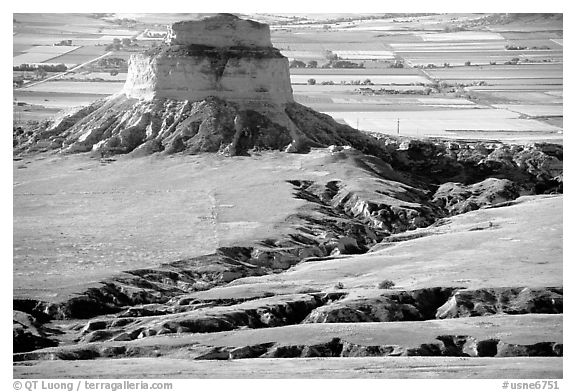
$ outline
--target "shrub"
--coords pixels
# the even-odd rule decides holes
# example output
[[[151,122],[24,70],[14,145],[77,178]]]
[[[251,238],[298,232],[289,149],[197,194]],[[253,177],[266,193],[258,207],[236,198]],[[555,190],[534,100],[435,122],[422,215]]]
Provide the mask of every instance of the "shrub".
[[[317,68],[318,66],[318,62],[314,60],[310,60],[307,64],[307,68]]]
[[[345,60],[331,60],[329,63],[329,67],[332,68],[348,68],[346,69],[355,68],[364,68],[364,64],[358,64],[351,61]]]
[[[393,281],[389,280],[384,280],[378,284],[378,288],[381,289],[390,289],[394,287],[395,285],[395,283]]]
[[[290,60],[289,67],[292,68],[305,68],[306,66],[306,65],[303,61],[297,60],[292,60],[291,62]]]
[[[310,78],[310,80],[309,78],[307,82],[308,84],[309,85],[314,85],[316,84],[316,80],[312,78]]]
[[[514,45],[506,45],[505,48],[507,50],[524,50],[528,48],[526,46]]]
[[[46,72],[63,72],[67,70],[67,67],[63,64],[53,64],[55,65],[47,64],[33,65],[25,64],[20,65],[12,67],[14,71],[36,71],[40,69]]]
[[[336,289],[344,289],[344,284],[342,282],[338,282],[334,287]]]
[[[471,62],[469,61],[467,61],[463,64],[466,66],[470,66],[471,64]]]
[[[338,60],[339,58],[339,56],[331,51],[330,50],[326,50],[324,53],[326,59],[331,61],[334,60]]]

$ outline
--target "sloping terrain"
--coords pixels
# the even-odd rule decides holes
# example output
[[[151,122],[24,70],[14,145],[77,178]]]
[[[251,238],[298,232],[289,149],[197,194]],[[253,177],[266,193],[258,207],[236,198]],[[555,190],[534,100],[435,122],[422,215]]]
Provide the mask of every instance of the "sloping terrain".
[[[42,155],[15,162],[15,292],[14,309],[15,375],[26,377],[57,372],[70,360],[93,363],[88,374],[110,376],[129,368],[108,368],[110,359],[131,358],[134,373],[152,356],[169,367],[175,357],[198,361],[241,358],[259,364],[262,358],[411,356],[474,357],[562,357],[562,195],[516,196],[561,190],[561,152],[532,145],[505,155],[508,165],[491,163],[486,157],[509,148],[495,145],[468,155],[465,143],[456,154],[440,156],[434,151],[454,151],[441,143],[413,144],[390,144],[385,161],[349,148],[313,149],[310,153],[252,152],[252,156],[231,158],[214,155],[104,159],[96,161],[84,155],[61,157]],[[550,358],[544,367],[541,360],[525,363],[542,377],[558,375],[558,362]],[[493,369],[475,374],[473,367],[460,369],[455,377],[504,375]],[[60,271],[44,274],[37,267],[51,258]],[[426,160],[426,154],[435,154],[438,160],[419,172],[416,162]],[[89,224],[78,224],[68,233],[64,231],[81,213]],[[81,250],[63,259],[65,246]],[[108,246],[92,248],[94,238]],[[124,250],[136,242],[139,246],[131,253]],[[79,255],[92,269],[78,265]],[[486,168],[471,176],[473,166]],[[462,168],[451,175],[445,167]],[[303,362],[313,372],[316,362]],[[127,262],[113,263],[120,256]],[[410,363],[397,362],[402,369]]]

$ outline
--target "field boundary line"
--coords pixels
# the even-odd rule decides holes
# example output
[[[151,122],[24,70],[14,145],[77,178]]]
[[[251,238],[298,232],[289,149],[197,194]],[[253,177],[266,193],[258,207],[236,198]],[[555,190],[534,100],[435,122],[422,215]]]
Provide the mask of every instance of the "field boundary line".
[[[37,85],[48,81],[56,79],[69,73],[75,72],[77,70],[89,64],[108,56],[114,53],[110,51],[98,57],[88,61],[68,70],[61,73],[42,80],[37,82],[32,83],[25,86],[23,86],[15,90],[23,90]]]

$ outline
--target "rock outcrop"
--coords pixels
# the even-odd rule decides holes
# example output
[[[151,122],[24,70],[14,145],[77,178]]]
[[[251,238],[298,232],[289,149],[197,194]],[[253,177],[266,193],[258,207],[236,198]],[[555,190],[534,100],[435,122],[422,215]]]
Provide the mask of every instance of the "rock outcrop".
[[[489,178],[481,182],[466,186],[460,183],[445,183],[440,186],[434,195],[432,202],[446,210],[452,215],[459,214],[485,207],[516,199],[520,195],[518,187],[511,180],[504,179]]]
[[[212,96],[237,102],[261,101],[282,104],[293,101],[288,64],[288,60],[276,49],[272,47],[269,29],[267,25],[248,20],[243,20],[227,13],[197,21],[177,22],[170,27],[164,46],[131,57],[129,72],[124,91],[127,97],[143,99],[164,98],[194,101],[199,101]]]
[[[59,344],[56,341],[48,337],[48,333],[39,321],[33,316],[27,313],[15,310],[13,312],[13,348],[14,352],[19,352],[30,351],[41,348],[57,346]]]
[[[303,152],[311,147],[335,145],[349,145],[362,150],[377,150],[375,139],[294,102],[291,89],[288,60],[271,44],[269,26],[227,14],[220,14],[203,20],[179,22],[172,25],[162,46],[131,56],[126,84],[121,92],[78,110],[61,114],[57,119],[29,132],[13,132],[15,154],[54,150],[69,153],[94,151],[102,155],[134,153],[134,154],[219,152],[231,155],[245,155],[249,150],[267,149]]]

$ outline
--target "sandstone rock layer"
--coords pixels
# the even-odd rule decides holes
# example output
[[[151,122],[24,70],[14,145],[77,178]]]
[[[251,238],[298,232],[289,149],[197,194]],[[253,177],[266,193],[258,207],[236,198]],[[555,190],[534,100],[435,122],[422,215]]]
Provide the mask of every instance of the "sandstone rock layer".
[[[127,97],[142,99],[164,98],[197,101],[213,96],[223,99],[241,102],[258,101],[282,104],[293,101],[288,66],[288,60],[276,49],[271,46],[269,26],[248,20],[243,20],[228,14],[223,14],[196,21],[186,21],[174,23],[169,29],[164,45],[142,54],[135,55],[131,58],[127,80],[123,91]]]

